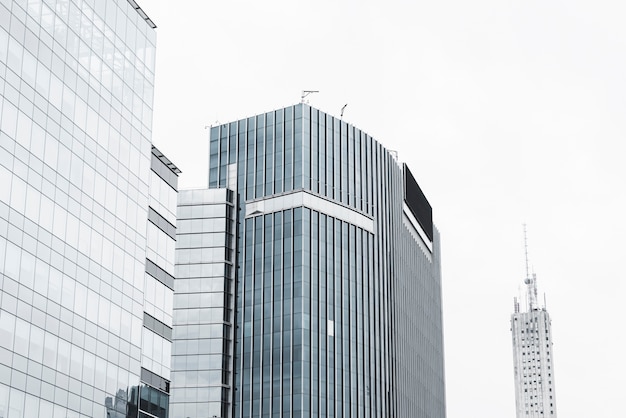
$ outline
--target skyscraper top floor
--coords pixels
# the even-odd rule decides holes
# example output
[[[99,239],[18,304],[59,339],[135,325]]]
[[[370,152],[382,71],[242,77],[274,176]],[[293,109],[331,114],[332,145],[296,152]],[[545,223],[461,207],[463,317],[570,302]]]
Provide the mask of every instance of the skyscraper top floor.
[[[399,162],[395,153],[385,148],[382,144],[360,129],[338,118],[305,104],[302,103],[212,127],[210,137],[209,188],[229,187],[229,167],[236,167],[236,183],[231,179],[231,187],[235,185],[243,201],[248,202],[291,193],[301,190],[350,208],[368,217],[374,217],[378,205],[385,204],[379,199],[380,194],[375,191],[376,187],[401,187],[399,191],[430,242],[433,234],[432,208],[407,166]]]

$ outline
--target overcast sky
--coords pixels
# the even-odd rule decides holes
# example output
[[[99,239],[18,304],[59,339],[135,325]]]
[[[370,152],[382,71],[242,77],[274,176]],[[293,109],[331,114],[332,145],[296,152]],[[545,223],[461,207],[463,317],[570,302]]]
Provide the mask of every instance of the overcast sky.
[[[625,322],[626,256],[626,2],[565,0],[329,1],[240,1],[140,0],[140,4],[158,26],[157,63],[153,141],[182,171],[181,188],[206,187],[208,159],[208,125],[232,121],[299,102],[302,90],[321,90],[309,97],[311,105],[336,116],[347,102],[344,119],[370,134],[407,163],[433,206],[433,216],[442,238],[443,287],[446,376],[448,418],[503,418],[515,416],[510,314],[525,273],[522,223],[528,224],[529,256],[552,318],[558,415],[569,418],[613,418],[623,413],[626,388]]]

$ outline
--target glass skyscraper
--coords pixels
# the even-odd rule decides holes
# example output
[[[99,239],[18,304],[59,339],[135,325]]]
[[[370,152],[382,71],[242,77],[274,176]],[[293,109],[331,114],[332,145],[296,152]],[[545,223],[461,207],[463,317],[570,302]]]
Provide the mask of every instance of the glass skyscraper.
[[[297,105],[210,128],[209,190],[188,191],[179,195],[174,313],[171,416],[175,418],[212,416],[229,417],[445,417],[445,405],[439,236],[432,222],[432,208],[406,165],[399,163],[392,153],[360,129],[304,104]]]
[[[175,234],[178,169],[151,144],[155,38],[155,25],[133,0],[0,0],[0,417],[166,417],[169,400]]]

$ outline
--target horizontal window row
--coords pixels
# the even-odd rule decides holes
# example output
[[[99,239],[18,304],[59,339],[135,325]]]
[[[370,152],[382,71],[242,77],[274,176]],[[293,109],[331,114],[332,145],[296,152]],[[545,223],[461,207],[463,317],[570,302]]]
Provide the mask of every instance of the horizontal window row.
[[[145,312],[144,313],[144,326],[162,337],[170,341],[172,340],[172,328]]]
[[[173,391],[175,391],[179,388],[186,387],[197,387],[199,388],[209,386],[227,385],[230,384],[229,380],[231,376],[231,372],[218,369],[213,370],[204,370],[182,371],[173,372],[172,375],[174,384]],[[173,399],[178,402],[183,401],[174,396]]]
[[[141,381],[146,383],[154,388],[156,388],[166,393],[170,393],[170,381],[142,367],[141,370],[141,376],[140,374]]]
[[[213,248],[189,248],[191,249],[179,248],[176,249],[176,260],[179,265],[205,263],[213,263],[223,261],[232,261],[233,251],[227,247],[215,247]]]
[[[206,233],[225,232],[233,232],[233,221],[226,218],[209,218],[207,219],[181,219],[177,221],[177,233],[182,234]]]
[[[232,265],[225,262],[205,262],[201,263],[198,263],[182,265],[177,264],[175,268],[177,281],[176,282],[176,286],[178,286],[178,279],[197,278],[227,277],[231,277],[232,271]],[[176,287],[176,291],[178,292],[180,288]],[[185,282],[181,282],[183,287]]]
[[[176,278],[176,294],[178,295],[190,293],[198,293],[229,292],[233,281],[222,276],[218,277],[198,278]]]
[[[221,324],[206,324],[204,325],[177,325],[174,329],[173,336],[175,341],[182,340],[216,338],[230,338],[230,331],[231,327],[229,325]]]
[[[149,207],[148,220],[168,235],[172,239],[176,240],[176,227],[167,220],[156,211],[153,208]]]
[[[174,310],[174,319],[173,317],[174,326],[183,325],[216,323],[231,322],[232,310],[219,307],[218,308],[178,309]]]
[[[146,259],[146,273],[153,277],[162,283],[170,289],[174,290],[174,277],[149,259]]]
[[[176,371],[211,370],[211,369],[230,370],[230,365],[231,359],[229,355],[225,355],[221,354],[200,355],[190,355],[172,356],[172,369]],[[178,387],[179,382],[175,382]]]
[[[178,206],[177,219],[197,219],[220,218],[224,218],[233,219],[233,213],[234,211],[233,206],[226,204],[196,204],[192,205]]]
[[[191,309],[196,308],[207,308],[222,307],[231,308],[231,300],[232,296],[228,293],[224,292],[218,292],[214,293],[184,294],[174,294],[174,310],[187,308]]]
[[[172,356],[189,355],[197,355],[223,353],[225,348],[230,347],[230,336],[225,337],[206,339],[174,340],[172,344]]]
[[[233,248],[233,234],[222,232],[217,232],[215,233],[201,233],[179,234],[178,233],[176,249],[204,248],[215,247],[220,247]]]

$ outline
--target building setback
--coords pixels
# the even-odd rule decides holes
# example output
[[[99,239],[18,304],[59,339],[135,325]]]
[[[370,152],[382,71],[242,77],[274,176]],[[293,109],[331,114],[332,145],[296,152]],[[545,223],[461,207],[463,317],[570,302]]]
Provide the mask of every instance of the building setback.
[[[155,38],[155,26],[133,0],[79,0],[21,1],[1,0],[0,11],[0,417],[167,417],[169,394],[176,210],[178,169],[151,144]]]
[[[439,234],[432,222],[432,209],[407,166],[399,163],[391,152],[361,130],[303,103],[211,128],[210,138],[209,189],[188,191],[179,194],[174,317],[171,416],[175,418],[212,416],[227,417],[445,417],[445,407]]]
[[[511,326],[513,349],[514,371],[516,403],[516,418],[537,418],[557,418],[554,368],[551,325],[551,320],[545,306],[540,308],[537,303],[536,275],[527,275],[525,282],[527,289],[527,310],[520,313],[520,306],[517,298],[514,303],[514,312],[511,316]]]

